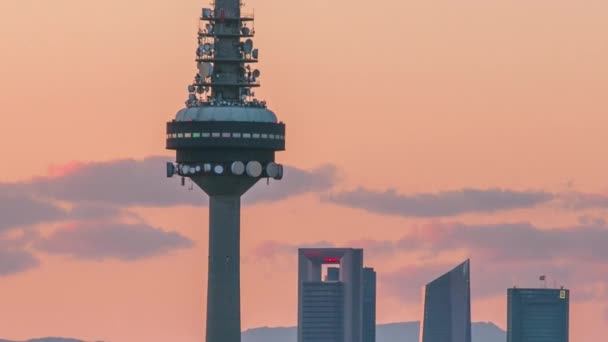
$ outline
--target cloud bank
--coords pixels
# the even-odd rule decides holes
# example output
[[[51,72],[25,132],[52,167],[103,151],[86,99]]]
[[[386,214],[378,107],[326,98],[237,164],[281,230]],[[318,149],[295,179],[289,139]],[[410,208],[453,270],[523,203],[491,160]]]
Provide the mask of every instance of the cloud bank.
[[[44,177],[21,183],[0,185],[19,193],[33,194],[51,199],[83,204],[88,203],[103,204],[122,207],[138,206],[151,207],[168,207],[184,205],[204,206],[208,204],[207,197],[203,191],[194,186],[192,190],[179,185],[179,177],[165,178],[165,164],[171,158],[155,156],[139,160],[121,160],[72,165],[63,172],[57,172],[55,177]],[[282,200],[289,197],[311,192],[326,191],[336,183],[335,167],[326,165],[311,171],[286,166],[284,179],[278,183],[272,181],[268,187],[263,179],[244,197],[244,203],[253,204],[260,202],[269,202]]]
[[[488,261],[528,262],[533,261],[560,261],[565,258],[581,262],[608,263],[608,227],[604,225],[579,225],[572,227],[540,228],[528,223],[513,223],[478,225],[470,225],[462,223],[434,223],[410,229],[408,234],[397,240],[379,240],[367,239],[350,241],[346,245],[365,249],[367,257],[389,257],[400,253],[420,251],[431,257],[444,253],[463,251],[468,251],[472,256]],[[267,241],[258,246],[259,256],[275,257],[290,253],[303,246],[320,247],[333,247],[332,243],[324,241],[311,244],[299,244],[275,241]],[[597,220],[593,222],[604,222]]]
[[[364,249],[366,265],[381,267],[388,260],[400,258],[411,260],[402,267],[390,270],[383,270],[378,273],[379,283],[385,292],[407,303],[419,303],[422,286],[437,278],[461,262],[467,257],[471,257],[472,269],[472,290],[475,297],[479,298],[506,294],[506,288],[514,286],[538,286],[537,280],[539,275],[549,275],[552,286],[565,285],[575,289],[577,300],[608,299],[608,288],[604,287],[608,280],[608,238],[608,228],[603,221],[596,218],[585,220],[586,224],[564,227],[543,228],[527,223],[506,223],[479,225],[460,223],[433,223],[409,229],[402,238],[393,240],[359,240],[347,242],[343,245]],[[282,258],[296,255],[297,247],[310,245],[289,242],[268,241],[259,245],[255,255],[259,258]],[[454,262],[445,262],[448,258]]]
[[[65,217],[65,211],[59,207],[51,203],[35,199],[30,197],[25,194],[15,195],[7,195],[0,192],[0,232],[13,227],[29,226],[43,222],[54,221]]]
[[[46,223],[66,223],[71,228],[62,228],[43,238],[30,239],[28,244],[0,246],[1,255],[0,276],[34,268],[39,264],[32,252],[39,251],[91,260],[115,259],[129,261],[166,254],[193,246],[193,241],[175,232],[162,230],[142,222],[136,224],[124,223],[131,207],[207,206],[207,197],[199,188],[180,187],[178,178],[167,179],[164,174],[164,164],[171,158],[154,156],[140,160],[125,159],[105,162],[77,163],[55,167],[48,176],[17,183],[0,183],[0,234],[12,231],[29,230]],[[431,218],[455,216],[470,213],[490,214],[494,212],[534,207],[552,202],[558,202],[560,207],[573,210],[608,207],[608,195],[579,193],[555,194],[542,191],[517,191],[502,189],[467,189],[434,193],[400,194],[394,189],[382,192],[360,188],[354,191],[331,193],[338,180],[335,166],[325,165],[311,171],[286,166],[284,180],[266,185],[263,180],[243,197],[244,204],[273,202],[308,193],[320,194],[324,201],[343,206],[362,209],[373,213],[406,217]],[[603,218],[583,215],[579,219],[580,226],[561,229],[540,229],[529,224],[504,224],[473,226],[464,224],[432,225],[424,228],[424,232],[408,235],[397,241],[352,241],[366,248],[367,254],[386,255],[424,248],[429,255],[443,251],[468,250],[488,260],[508,259],[554,261],[562,254],[587,262],[607,261],[608,253],[600,247],[608,244]],[[298,245],[269,242],[256,251],[259,256],[269,258],[298,249]],[[333,246],[328,241],[313,244],[319,246]]]
[[[195,243],[190,239],[173,231],[166,231],[142,222],[135,224],[123,222],[126,217],[139,219],[127,210],[132,207],[142,207],[207,206],[207,195],[197,188],[180,187],[178,178],[165,178],[165,163],[171,159],[164,157],[150,157],[142,160],[118,160],[106,162],[76,163],[53,167],[48,176],[16,183],[0,183],[0,239],[8,233],[36,232],[44,224],[58,224],[62,227],[45,237],[34,234],[26,234],[22,238],[0,240],[0,272],[0,276],[11,275],[37,267],[39,263],[33,253],[37,251],[58,255],[65,255],[84,260],[99,260],[114,259],[124,261],[133,261],[167,254],[192,247]],[[278,201],[301,194],[326,191],[336,183],[335,167],[328,165],[309,171],[288,166],[285,170],[285,179],[279,183],[272,182],[268,186],[262,181],[247,194],[243,201],[247,204]]]
[[[133,261],[144,258],[167,254],[171,252],[192,247],[194,242],[176,232],[170,232],[142,224],[129,225],[112,223],[114,224],[82,224],[56,231],[48,237],[38,240],[33,246],[38,250],[53,254],[65,254],[81,259],[91,259],[95,260],[114,259],[126,261]]]
[[[301,244],[295,244],[279,242],[279,241],[270,240],[263,242],[256,247],[253,254],[256,258],[272,259],[283,256],[288,255],[294,256],[297,255],[298,248],[332,248],[336,247],[334,244],[328,241],[318,241],[313,243]]]
[[[324,197],[325,200],[339,205],[366,210],[375,213],[408,217],[442,217],[453,216],[468,213],[493,213],[499,211],[533,207],[540,204],[545,203],[553,199],[555,195],[541,191],[516,191],[497,189],[480,190],[476,189],[466,189],[454,191],[408,195],[399,194],[395,189],[382,192],[360,188],[356,190],[331,194]]]
[[[267,186],[265,181],[261,180],[253,189],[244,195],[243,200],[244,204],[251,204],[261,202],[273,202],[285,199],[289,197],[307,193],[320,193],[329,191],[337,183],[337,170],[335,166],[331,165],[323,165],[321,167],[308,171],[292,167],[286,167],[284,173],[284,179],[278,183],[274,182]]]
[[[379,254],[394,254],[399,252],[415,250],[422,250],[432,254],[452,251],[467,250],[477,257],[489,261],[559,261],[564,258],[586,262],[596,262],[603,263],[608,262],[608,230],[606,226],[580,225],[572,227],[540,228],[528,223],[509,223],[503,224],[469,225],[460,223],[444,224],[438,223],[424,226],[413,230],[413,233],[395,241],[366,241],[369,250]]]
[[[39,261],[32,254],[28,252],[23,250],[5,249],[0,244],[0,277],[7,276],[27,271],[35,268],[39,266]]]

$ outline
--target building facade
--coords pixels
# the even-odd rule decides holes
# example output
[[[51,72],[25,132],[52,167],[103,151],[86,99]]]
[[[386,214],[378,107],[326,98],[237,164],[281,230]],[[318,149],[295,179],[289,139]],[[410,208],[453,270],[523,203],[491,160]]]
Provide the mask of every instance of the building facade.
[[[347,248],[305,248],[299,250],[298,303],[298,342],[363,342],[363,250]],[[324,265],[339,265],[339,270],[334,267],[328,268],[326,276],[322,274]]]
[[[541,288],[537,289],[523,288],[510,288],[508,293],[507,336],[507,342],[569,342],[569,306],[570,292],[566,289],[553,289]]]
[[[344,287],[342,283],[338,282],[307,282],[303,285],[302,292],[303,307],[302,310],[302,328],[301,330],[303,341],[324,341],[331,342],[344,341],[344,314],[343,310],[344,302]]]
[[[470,261],[467,260],[455,268],[426,285],[423,289],[423,316],[421,321],[420,336],[420,342],[471,342],[471,316],[470,293]]]
[[[376,338],[376,273],[373,268],[364,267],[363,270],[363,294],[362,301],[363,299],[362,318],[362,342],[375,342]],[[340,272],[340,268],[336,267],[328,267],[325,279],[326,282],[336,282],[340,281],[339,276]]]
[[[376,273],[373,268],[363,268],[363,315],[362,319],[363,333],[363,342],[376,342]]]

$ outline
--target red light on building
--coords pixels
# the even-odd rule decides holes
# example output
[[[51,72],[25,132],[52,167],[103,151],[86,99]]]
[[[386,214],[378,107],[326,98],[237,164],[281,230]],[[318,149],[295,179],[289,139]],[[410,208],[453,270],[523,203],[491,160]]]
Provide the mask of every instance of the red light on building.
[[[340,258],[333,258],[329,257],[324,259],[324,263],[340,263]]]

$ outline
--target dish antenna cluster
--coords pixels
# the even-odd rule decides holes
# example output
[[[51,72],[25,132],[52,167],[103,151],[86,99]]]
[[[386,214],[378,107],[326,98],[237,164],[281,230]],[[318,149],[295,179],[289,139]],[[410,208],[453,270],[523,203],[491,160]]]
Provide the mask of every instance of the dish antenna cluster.
[[[243,44],[243,51],[246,57],[257,60],[259,55],[259,51],[256,47],[254,50],[253,44],[253,40],[249,39],[247,39]]]
[[[251,87],[259,87],[260,70],[252,69],[251,64],[258,62],[259,54],[259,49],[254,47],[254,42],[251,38],[256,34],[253,25],[254,19],[253,15],[244,15],[240,14],[240,7],[237,12],[229,6],[233,0],[216,0],[215,8],[203,8],[200,20],[196,58],[198,71],[189,90],[189,96],[186,102],[188,107],[199,107],[211,104],[224,104],[228,103],[238,106],[260,106],[264,101],[257,101]]]

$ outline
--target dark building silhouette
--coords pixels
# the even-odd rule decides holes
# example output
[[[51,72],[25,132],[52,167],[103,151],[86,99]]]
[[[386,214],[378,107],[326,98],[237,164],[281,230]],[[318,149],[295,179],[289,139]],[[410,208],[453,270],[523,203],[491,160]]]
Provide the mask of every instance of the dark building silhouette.
[[[376,273],[373,268],[363,268],[363,319],[362,325],[363,331],[363,342],[376,342]]]
[[[375,273],[373,269],[363,268],[363,250],[348,248],[307,248],[299,250],[298,311],[298,342],[375,342]],[[327,268],[327,273],[323,275],[323,265],[340,265]],[[366,336],[373,336],[371,340]],[[370,323],[373,327],[369,328]]]
[[[538,289],[522,288],[510,288],[508,292],[507,337],[507,342],[569,342],[569,302],[570,294],[568,289],[552,289],[542,288]]]
[[[467,260],[450,271],[426,285],[423,291],[423,317],[421,321],[421,325],[420,342],[471,342],[471,317],[470,294],[470,261]]]
[[[328,342],[340,342],[344,341],[344,284],[340,282],[308,282],[303,284],[302,293],[302,323],[300,331],[301,335],[301,340],[305,342],[319,341]]]
[[[363,304],[362,325],[363,333],[362,342],[375,342],[376,338],[376,273],[373,268],[363,268]],[[340,268],[334,267],[328,267],[327,272],[326,281],[339,281]]]

